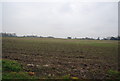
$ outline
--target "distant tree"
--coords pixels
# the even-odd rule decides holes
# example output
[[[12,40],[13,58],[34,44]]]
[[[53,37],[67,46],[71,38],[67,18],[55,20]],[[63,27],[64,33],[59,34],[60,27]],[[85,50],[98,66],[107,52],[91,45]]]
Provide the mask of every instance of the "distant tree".
[[[73,39],[78,39],[76,37]]]
[[[17,37],[16,33],[1,33],[2,37]]]
[[[115,37],[111,37],[110,40],[117,40],[117,38]]]
[[[40,38],[43,38],[41,35]]]
[[[55,37],[49,36],[46,38],[53,38]]]
[[[120,40],[120,36],[116,37],[108,37],[102,39],[104,40]]]
[[[100,40],[99,36],[97,39],[98,40]]]
[[[67,39],[73,39],[71,37],[67,37]]]
[[[103,40],[109,40],[107,38],[103,38]]]
[[[118,36],[118,40],[120,40],[120,36]]]

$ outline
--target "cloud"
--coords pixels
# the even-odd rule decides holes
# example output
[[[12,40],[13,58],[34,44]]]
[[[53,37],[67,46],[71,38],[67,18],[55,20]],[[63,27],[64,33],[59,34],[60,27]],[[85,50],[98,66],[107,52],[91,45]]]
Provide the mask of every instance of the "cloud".
[[[46,36],[51,35],[57,37],[65,37],[69,36],[76,37],[84,37],[88,36],[93,37],[97,37],[116,36],[118,32],[117,31],[118,17],[117,8],[117,3],[113,2],[97,2],[92,3],[88,2],[73,2],[75,3],[68,2],[64,2],[60,3],[56,2],[45,2],[33,3],[35,2],[27,3],[24,2],[20,3],[3,3],[3,31],[6,32],[15,32],[19,35],[30,34],[34,34]]]

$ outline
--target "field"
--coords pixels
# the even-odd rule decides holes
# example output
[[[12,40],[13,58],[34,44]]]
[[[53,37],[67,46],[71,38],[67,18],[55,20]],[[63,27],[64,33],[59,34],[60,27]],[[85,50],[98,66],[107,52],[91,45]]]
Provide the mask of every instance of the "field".
[[[2,40],[2,58],[5,59],[13,60],[19,62],[22,66],[24,71],[27,72],[34,72],[34,74],[36,77],[43,78],[68,78],[72,77],[74,78],[76,77],[82,79],[102,79],[109,78],[108,71],[113,70],[117,70],[117,65],[118,57],[117,59],[118,51],[118,41],[102,40],[87,40],[69,39],[65,39],[41,38],[34,38],[14,37],[3,37]]]

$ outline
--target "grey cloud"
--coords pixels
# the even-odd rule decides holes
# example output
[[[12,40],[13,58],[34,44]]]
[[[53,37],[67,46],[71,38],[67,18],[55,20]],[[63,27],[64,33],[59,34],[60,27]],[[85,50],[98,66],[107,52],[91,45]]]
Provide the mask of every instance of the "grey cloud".
[[[96,37],[117,36],[118,31],[117,33],[118,28],[117,26],[118,22],[117,20],[118,16],[117,9],[117,3],[108,2],[100,3],[102,2],[94,3],[90,3],[76,2],[72,3],[68,2],[61,3],[53,2],[49,3],[51,2],[27,3],[23,2],[25,3],[3,3],[3,31],[6,32],[15,32],[19,35],[30,34],[34,34],[46,36],[51,35],[57,37],[65,37],[69,36],[76,37],[87,37],[85,36]]]

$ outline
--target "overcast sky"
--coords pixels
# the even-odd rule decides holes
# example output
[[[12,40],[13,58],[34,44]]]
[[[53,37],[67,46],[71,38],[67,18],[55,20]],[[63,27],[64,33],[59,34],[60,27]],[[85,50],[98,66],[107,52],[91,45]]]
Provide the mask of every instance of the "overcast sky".
[[[18,35],[32,35],[45,36],[64,37],[69,37],[67,36],[76,37],[100,37],[117,36],[118,34],[118,3],[116,2],[76,2],[78,1],[72,2],[66,2],[62,1],[64,2],[17,2],[19,3],[13,2],[7,2],[9,3],[3,2],[5,3],[0,4],[0,9],[2,9],[2,31],[5,32],[14,32]]]

